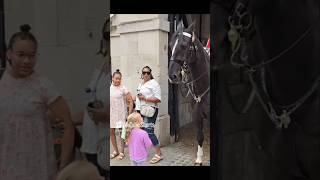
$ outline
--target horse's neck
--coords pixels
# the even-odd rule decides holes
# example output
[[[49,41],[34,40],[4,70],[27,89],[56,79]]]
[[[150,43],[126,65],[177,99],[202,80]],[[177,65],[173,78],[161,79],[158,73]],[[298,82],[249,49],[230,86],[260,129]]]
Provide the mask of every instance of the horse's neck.
[[[286,104],[291,103],[303,95],[310,87],[319,72],[319,63],[318,59],[320,54],[315,50],[319,48],[320,38],[319,30],[320,25],[317,25],[317,27],[303,39],[300,43],[296,45],[282,56],[281,56],[274,62],[266,66],[267,74],[266,72],[267,85],[274,100],[280,104]],[[302,12],[298,10],[297,14],[291,14],[294,12],[282,12],[283,18],[276,19],[270,23],[270,19],[264,19],[260,19],[260,26],[264,22],[269,22],[262,31],[260,29],[261,41],[262,41],[267,58],[256,57],[256,62],[258,62],[274,57],[289,47],[314,23],[320,23],[313,20],[316,19],[309,14],[301,14]],[[292,17],[290,21],[284,22],[287,17]],[[295,27],[297,19],[300,25]],[[310,6],[306,6],[305,9]],[[268,18],[268,16],[264,17]]]
[[[195,86],[198,87],[197,90],[200,94],[201,93],[206,90],[209,86],[210,77],[210,65],[205,58],[205,54],[200,55],[200,56],[197,54],[196,57],[197,58],[193,64],[193,66],[191,66],[191,73],[193,77],[193,80],[197,80],[194,83]],[[196,53],[205,53],[206,52],[198,52],[203,50],[199,48]]]

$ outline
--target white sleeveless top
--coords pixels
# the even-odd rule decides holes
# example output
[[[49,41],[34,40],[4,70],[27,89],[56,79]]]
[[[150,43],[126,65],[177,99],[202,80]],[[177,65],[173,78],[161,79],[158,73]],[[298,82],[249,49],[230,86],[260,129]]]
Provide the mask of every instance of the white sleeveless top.
[[[84,116],[82,128],[82,137],[83,139],[80,151],[85,153],[96,154],[97,152],[97,148],[99,140],[109,135],[108,126],[107,128],[107,123],[104,123],[100,122],[96,125],[90,118],[88,115],[86,107],[85,106],[84,112]],[[110,77],[111,73],[102,72],[102,75],[100,69],[96,68],[94,71],[89,87],[93,90],[96,89],[96,98],[99,100],[103,101],[105,105],[109,104],[109,97]],[[91,99],[88,101],[93,101],[95,96],[91,95]]]

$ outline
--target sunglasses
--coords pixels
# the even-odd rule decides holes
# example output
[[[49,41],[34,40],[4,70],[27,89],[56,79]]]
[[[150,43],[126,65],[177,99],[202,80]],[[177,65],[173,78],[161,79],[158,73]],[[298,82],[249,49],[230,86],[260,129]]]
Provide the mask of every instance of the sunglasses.
[[[144,72],[143,70],[142,74],[144,75],[145,74],[150,75],[150,72]]]

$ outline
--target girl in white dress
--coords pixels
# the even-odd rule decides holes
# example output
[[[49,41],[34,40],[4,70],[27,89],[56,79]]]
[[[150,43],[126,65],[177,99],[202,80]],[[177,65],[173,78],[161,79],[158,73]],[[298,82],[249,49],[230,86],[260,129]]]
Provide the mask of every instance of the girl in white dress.
[[[124,157],[124,143],[122,139],[120,138],[121,143],[120,144],[120,149],[118,148],[116,140],[115,130],[117,129],[121,129],[125,124],[128,113],[131,114],[133,108],[133,104],[132,97],[127,88],[121,85],[121,80],[122,76],[121,72],[118,70],[112,74],[112,83],[110,87],[110,140],[114,150],[110,155],[110,159],[117,157],[118,160],[122,160]],[[127,104],[126,102],[130,103],[129,104],[129,112],[127,112]]]
[[[29,31],[31,26],[25,25],[21,27],[21,32],[15,33],[9,41],[7,55],[8,65],[0,81],[0,180],[16,180],[20,179],[29,180],[50,180],[54,179],[56,171],[62,169],[72,160],[72,156],[74,137],[74,129],[71,119],[70,111],[65,100],[56,89],[51,81],[41,76],[33,70],[36,63],[37,47],[37,42],[34,36]],[[55,160],[52,132],[50,123],[46,115],[46,111],[50,111],[53,116],[59,119],[64,125],[64,131],[62,139],[62,150],[58,170]]]

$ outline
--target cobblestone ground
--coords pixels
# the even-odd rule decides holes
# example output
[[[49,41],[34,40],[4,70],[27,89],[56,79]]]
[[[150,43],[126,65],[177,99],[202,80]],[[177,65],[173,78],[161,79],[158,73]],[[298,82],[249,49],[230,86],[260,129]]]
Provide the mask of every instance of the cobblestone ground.
[[[148,162],[154,154],[154,149],[149,149],[149,154],[148,161],[143,165],[148,166],[194,166],[194,162],[196,158],[197,147],[196,134],[196,128],[195,124],[191,123],[181,128],[179,141],[166,146],[161,147],[162,152],[164,156],[163,160],[155,164],[151,164]],[[203,166],[210,166],[210,147],[209,140],[210,142],[209,122],[205,121],[204,125],[205,139],[203,146],[204,153],[203,160]],[[110,160],[110,166],[130,166],[130,160],[128,156],[128,150],[126,147],[125,152],[126,157],[122,160],[114,159]],[[109,151],[112,152],[112,150]]]

